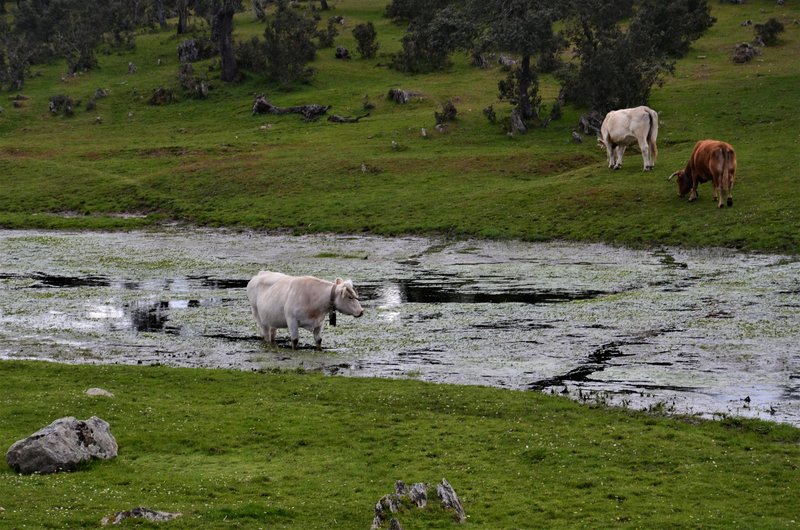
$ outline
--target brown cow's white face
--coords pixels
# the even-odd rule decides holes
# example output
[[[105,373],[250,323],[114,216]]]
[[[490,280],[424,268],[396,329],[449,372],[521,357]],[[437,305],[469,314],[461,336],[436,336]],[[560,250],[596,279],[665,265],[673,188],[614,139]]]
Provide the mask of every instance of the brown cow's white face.
[[[341,313],[357,317],[363,316],[363,310],[358,299],[357,293],[350,280],[345,281],[337,280],[336,296],[335,301],[335,308]]]

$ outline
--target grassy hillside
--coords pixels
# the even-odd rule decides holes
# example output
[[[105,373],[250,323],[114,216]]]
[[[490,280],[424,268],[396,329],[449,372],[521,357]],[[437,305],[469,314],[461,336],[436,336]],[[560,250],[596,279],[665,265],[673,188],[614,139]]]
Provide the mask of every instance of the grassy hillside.
[[[321,50],[313,66],[319,71],[311,84],[286,92],[253,77],[238,85],[224,85],[212,71],[212,97],[203,101],[187,99],[157,108],[146,103],[156,86],[178,88],[176,45],[181,41],[171,32],[141,34],[134,53],[101,56],[99,69],[63,80],[64,64],[40,66],[21,93],[28,97],[18,109],[5,99],[0,117],[0,227],[127,228],[177,219],[192,223],[303,231],[370,232],[384,234],[442,232],[460,235],[537,240],[561,238],[639,245],[660,244],[718,245],[765,251],[800,252],[799,193],[796,181],[800,152],[800,114],[795,110],[800,83],[800,8],[795,1],[778,7],[773,0],[753,0],[742,6],[711,2],[717,22],[678,65],[676,76],[654,91],[649,105],[660,112],[659,159],[654,173],[642,173],[639,153],[629,149],[623,171],[613,172],[605,168],[605,156],[591,137],[577,145],[569,137],[583,109],[567,108],[563,119],[526,135],[510,138],[483,116],[482,109],[491,103],[502,116],[509,108],[495,99],[500,70],[476,70],[459,55],[449,72],[410,76],[386,69],[387,54],[397,50],[403,29],[382,17],[384,0],[341,0],[334,11],[346,19],[337,43],[356,50],[350,30],[359,22],[370,20],[376,24],[381,48],[375,60],[336,61],[332,49]],[[668,175],[685,164],[695,140],[713,137],[731,142],[737,150],[739,166],[733,209],[715,209],[709,183],[700,188],[701,200],[693,205],[679,199]],[[304,123],[296,116],[252,116],[250,106],[258,93],[264,93],[277,105],[316,103],[332,105],[331,114],[360,115],[365,95],[377,107],[358,124]],[[766,48],[754,62],[738,66],[729,59],[734,43],[753,40],[752,28],[739,25],[747,18],[762,23],[774,16],[787,26],[779,46]],[[85,103],[98,87],[110,91],[93,112],[82,106],[71,119],[49,114],[48,97],[64,93]],[[458,120],[446,135],[433,131],[435,109],[450,98],[459,110]],[[422,92],[420,100],[401,107],[384,99],[392,86]],[[262,26],[245,12],[237,18],[236,33],[242,37],[262,33]],[[551,102],[558,89],[552,79],[543,79],[544,102]],[[137,74],[126,73],[129,61],[138,65]],[[205,73],[208,62],[195,65],[197,73]]]
[[[800,430],[789,426],[731,419],[717,422],[689,421],[577,404],[567,399],[535,393],[398,381],[327,377],[317,374],[273,373],[110,366],[78,366],[8,361],[0,363],[0,447],[5,448],[58,418],[69,414],[84,420],[94,414],[108,421],[119,446],[119,457],[78,472],[55,475],[18,475],[0,461],[0,528],[97,528],[102,517],[138,506],[184,514],[179,520],[161,524],[125,522],[122,527],[177,528],[368,529],[376,501],[394,489],[394,481],[437,483],[447,477],[463,502],[468,518],[466,528],[788,528],[796,526]],[[408,509],[397,515],[404,529],[459,527],[433,498],[427,510]],[[83,391],[96,385],[114,393],[114,398],[88,397]]]

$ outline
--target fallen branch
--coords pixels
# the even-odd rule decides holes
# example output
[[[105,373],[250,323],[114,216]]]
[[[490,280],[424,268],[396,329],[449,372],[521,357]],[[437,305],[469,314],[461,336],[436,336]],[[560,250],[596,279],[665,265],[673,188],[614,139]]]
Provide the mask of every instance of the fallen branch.
[[[361,119],[369,116],[371,114],[367,113],[365,114],[354,118],[352,117],[345,117],[337,115],[330,115],[327,119],[327,121],[337,123],[357,123]]]
[[[326,106],[317,104],[311,104],[287,107],[278,107],[269,102],[263,94],[256,97],[252,112],[254,114],[262,114],[266,113],[275,114],[283,114],[294,113],[301,114],[305,121],[315,121],[321,115],[326,113],[330,106]]]

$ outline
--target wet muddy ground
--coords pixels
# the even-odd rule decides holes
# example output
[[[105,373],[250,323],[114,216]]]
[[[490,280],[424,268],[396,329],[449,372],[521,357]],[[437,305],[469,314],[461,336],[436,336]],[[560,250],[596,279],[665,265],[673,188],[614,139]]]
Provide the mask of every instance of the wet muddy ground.
[[[48,359],[62,362],[144,364],[249,369],[298,367],[338,375],[406,378],[569,394],[573,398],[639,408],[714,417],[730,414],[800,424],[800,261],[794,257],[743,254],[724,250],[655,249],[641,252],[602,245],[438,240],[413,237],[399,238],[271,235],[247,232],[176,229],[172,231],[116,233],[0,231],[0,358]],[[354,280],[366,314],[360,320],[339,314],[337,327],[325,326],[322,352],[313,351],[311,334],[301,330],[301,350],[291,351],[285,330],[279,332],[279,347],[270,347],[258,337],[244,290],[248,279],[260,269]]]

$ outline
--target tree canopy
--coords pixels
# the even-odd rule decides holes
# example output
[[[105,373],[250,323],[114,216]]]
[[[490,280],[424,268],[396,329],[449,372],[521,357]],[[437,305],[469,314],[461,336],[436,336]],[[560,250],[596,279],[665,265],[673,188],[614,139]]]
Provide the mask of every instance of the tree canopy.
[[[418,0],[392,0],[386,11],[387,16],[410,20],[401,51],[396,55],[392,66],[404,71],[428,71],[447,68],[451,52],[461,50],[477,56],[488,54],[506,54],[512,56],[514,65],[508,77],[499,82],[500,96],[514,103],[516,113],[524,120],[538,119],[537,100],[538,75],[543,67],[552,70],[562,63],[555,73],[562,85],[559,102],[570,102],[605,112],[612,109],[645,104],[652,87],[672,71],[675,60],[688,52],[691,43],[713,24],[707,0],[622,0],[615,2],[600,0],[570,0],[562,3],[551,0],[478,0],[422,2]],[[575,57],[562,60],[557,54],[567,46]],[[556,33],[555,26],[565,28]]]
[[[447,69],[453,53],[460,51],[479,58],[484,67],[501,56],[510,71],[498,83],[499,97],[512,102],[517,119],[529,123],[542,118],[538,90],[539,75],[545,71],[554,73],[562,85],[557,105],[568,102],[601,111],[647,103],[651,88],[673,70],[675,60],[687,53],[692,42],[714,23],[707,0],[563,0],[390,0],[385,15],[408,25],[399,51],[392,56],[391,66],[409,73]],[[11,14],[0,16],[0,83],[19,90],[32,64],[61,58],[66,60],[69,74],[94,67],[99,47],[121,48],[134,46],[134,30],[144,24],[165,26],[168,16],[177,18],[177,33],[186,32],[189,12],[207,21],[210,37],[220,58],[220,79],[231,83],[240,79],[242,67],[280,83],[308,80],[313,71],[307,65],[316,55],[317,22],[285,0],[259,0],[252,4],[254,16],[266,23],[263,37],[240,43],[234,42],[234,16],[245,9],[243,0],[82,0],[20,0],[10,5]],[[363,56],[370,57],[376,50],[374,26],[362,25],[355,34]]]

